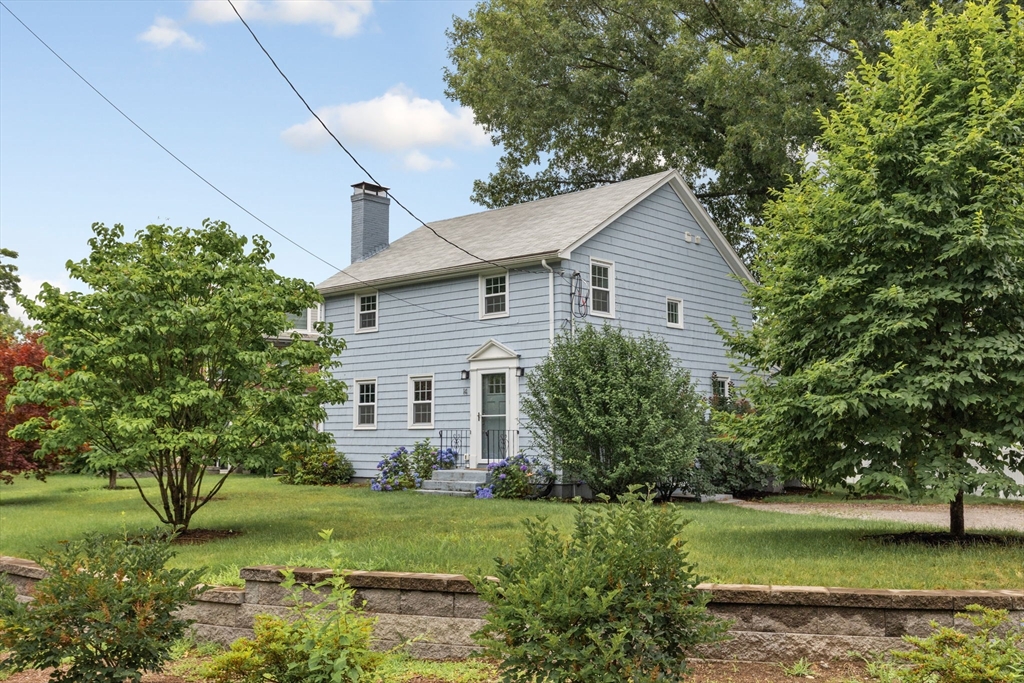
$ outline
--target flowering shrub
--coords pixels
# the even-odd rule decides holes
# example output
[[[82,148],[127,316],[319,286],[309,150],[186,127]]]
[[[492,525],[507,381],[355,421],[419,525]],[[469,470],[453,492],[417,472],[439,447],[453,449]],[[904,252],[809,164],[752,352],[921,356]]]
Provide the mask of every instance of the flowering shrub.
[[[278,469],[282,483],[288,484],[325,486],[347,484],[354,476],[354,467],[344,454],[336,451],[332,448],[325,448],[312,445],[304,450],[290,451],[284,455],[285,466]]]
[[[459,460],[460,455],[457,450],[450,448],[436,450],[434,460],[432,467],[433,470],[448,470],[456,468]]]
[[[410,456],[410,452],[404,446],[398,448],[379,462],[377,466],[379,473],[371,481],[371,489],[375,491],[397,491],[408,489],[419,488],[422,483],[422,479],[414,469]]]
[[[476,498],[522,498],[550,492],[549,487],[554,481],[554,475],[549,466],[538,458],[532,458],[521,453],[510,458],[504,459],[488,464],[488,470],[491,476],[491,483],[487,486],[477,488]]]

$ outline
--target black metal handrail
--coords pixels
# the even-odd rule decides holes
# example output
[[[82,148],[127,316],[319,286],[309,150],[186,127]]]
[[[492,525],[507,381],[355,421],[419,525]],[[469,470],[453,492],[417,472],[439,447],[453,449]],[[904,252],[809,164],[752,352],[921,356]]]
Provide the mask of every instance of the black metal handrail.
[[[518,451],[519,441],[519,430],[484,430],[481,435],[481,451],[478,458],[478,463],[487,464],[511,457]],[[458,454],[458,467],[467,467],[471,466],[471,451],[472,447],[471,429],[455,429],[453,430],[439,430],[438,434],[439,448],[443,450],[449,448]]]

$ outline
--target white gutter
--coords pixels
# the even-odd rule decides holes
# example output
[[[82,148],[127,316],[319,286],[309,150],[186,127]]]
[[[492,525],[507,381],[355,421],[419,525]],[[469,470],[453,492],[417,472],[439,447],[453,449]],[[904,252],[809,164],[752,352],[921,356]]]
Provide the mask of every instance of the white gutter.
[[[554,338],[554,271],[547,263],[546,259],[542,259],[541,264],[549,273],[549,344],[553,346]]]

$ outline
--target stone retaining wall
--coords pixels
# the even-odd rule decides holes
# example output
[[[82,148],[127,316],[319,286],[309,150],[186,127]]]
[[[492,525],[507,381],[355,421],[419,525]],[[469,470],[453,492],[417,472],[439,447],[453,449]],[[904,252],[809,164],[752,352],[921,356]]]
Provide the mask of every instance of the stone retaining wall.
[[[1024,591],[947,591],[883,590],[815,587],[706,584],[699,587],[712,593],[711,612],[733,621],[731,640],[701,650],[701,657],[750,661],[779,661],[799,658],[842,659],[857,653],[875,653],[902,646],[901,635],[928,635],[931,620],[947,626],[960,625],[954,614],[971,604],[1011,610],[1016,623],[1024,623]],[[487,607],[468,580],[462,575],[353,571],[346,578],[369,613],[376,617],[375,645],[386,649],[418,635],[422,639],[408,646],[413,655],[426,658],[455,658],[468,656],[475,648],[469,635],[481,627]],[[251,634],[254,614],[286,614],[287,593],[280,585],[283,566],[260,566],[240,570],[246,587],[218,587],[208,590],[182,614],[194,621],[195,635],[225,644]],[[0,573],[13,583],[24,601],[29,599],[34,582],[46,575],[37,564],[16,558],[0,557]],[[311,585],[333,575],[328,569],[292,568],[297,581]]]

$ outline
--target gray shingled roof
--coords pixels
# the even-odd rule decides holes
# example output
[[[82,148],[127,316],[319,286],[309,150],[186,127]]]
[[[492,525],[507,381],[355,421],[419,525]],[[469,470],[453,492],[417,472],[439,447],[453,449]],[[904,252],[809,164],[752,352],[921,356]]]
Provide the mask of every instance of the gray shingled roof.
[[[431,227],[441,235],[483,259],[499,263],[553,256],[572,245],[624,207],[674,173],[669,171],[591,189],[430,223]],[[429,277],[486,265],[438,237],[424,225],[392,243],[387,248],[365,260],[351,265],[318,285],[322,293],[338,293],[410,278]]]

